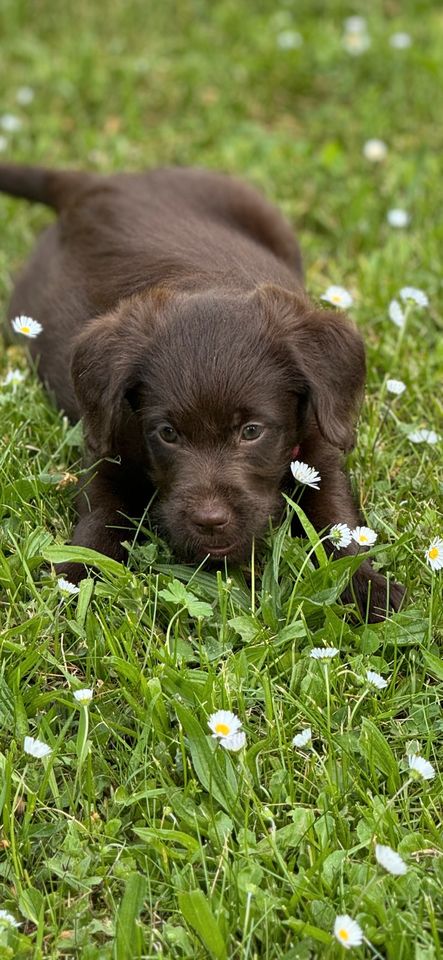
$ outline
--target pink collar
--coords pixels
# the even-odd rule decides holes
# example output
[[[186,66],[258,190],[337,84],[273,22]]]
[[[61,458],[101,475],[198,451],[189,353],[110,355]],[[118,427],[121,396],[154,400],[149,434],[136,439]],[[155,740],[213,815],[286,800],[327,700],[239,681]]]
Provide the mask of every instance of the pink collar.
[[[291,460],[296,460],[299,454],[300,450],[300,446],[299,444],[295,446],[294,447],[291,452]]]

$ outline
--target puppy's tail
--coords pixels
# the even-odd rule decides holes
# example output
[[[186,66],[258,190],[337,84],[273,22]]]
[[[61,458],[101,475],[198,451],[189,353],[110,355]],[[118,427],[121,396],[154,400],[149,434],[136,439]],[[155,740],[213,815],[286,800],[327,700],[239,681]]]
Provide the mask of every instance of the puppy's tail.
[[[0,191],[19,197],[45,204],[60,212],[79,190],[86,187],[98,178],[93,174],[73,171],[55,171],[43,167],[7,164],[0,164]]]

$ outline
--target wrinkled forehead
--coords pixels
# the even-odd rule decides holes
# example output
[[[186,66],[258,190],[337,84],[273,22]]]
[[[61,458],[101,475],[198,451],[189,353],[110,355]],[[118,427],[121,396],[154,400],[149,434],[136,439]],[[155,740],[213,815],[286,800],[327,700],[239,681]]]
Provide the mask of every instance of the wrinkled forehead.
[[[295,389],[289,361],[284,352],[283,346],[270,340],[259,318],[246,314],[244,310],[219,309],[211,314],[210,310],[191,312],[180,317],[165,330],[153,346],[146,361],[146,387],[152,409],[164,410],[165,414],[177,421],[200,420],[214,423],[241,422],[252,417],[280,420],[288,402],[288,394]]]

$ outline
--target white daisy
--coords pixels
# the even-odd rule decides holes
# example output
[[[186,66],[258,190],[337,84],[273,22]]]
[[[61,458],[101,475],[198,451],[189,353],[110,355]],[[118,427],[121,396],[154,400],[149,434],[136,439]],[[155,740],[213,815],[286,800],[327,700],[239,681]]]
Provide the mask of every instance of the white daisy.
[[[234,734],[230,736],[221,738],[219,742],[222,747],[232,752],[237,752],[242,749],[245,745],[246,741],[246,734],[242,731]]]
[[[431,763],[424,758],[418,755],[413,755],[408,757],[409,768],[416,778],[421,778],[425,780],[432,780],[435,776],[435,769]]]
[[[360,946],[363,941],[363,932],[359,924],[348,915],[338,915],[335,920],[333,933],[340,944],[346,949]]]
[[[78,689],[73,692],[74,699],[82,705],[85,706],[91,702],[93,698],[93,689],[89,688],[81,688],[83,689]]]
[[[412,43],[412,38],[408,33],[399,31],[391,35],[389,42],[391,47],[398,50],[402,50],[406,49],[410,47]]]
[[[354,56],[362,55],[371,45],[371,39],[368,33],[362,32],[356,32],[346,31],[342,39],[342,45],[346,52]]]
[[[426,442],[433,445],[440,441],[440,437],[435,431],[426,429],[419,429],[408,434],[407,437],[411,442],[416,443]]]
[[[373,545],[376,541],[378,536],[376,532],[370,528],[363,526],[358,526],[351,531],[352,538],[357,544],[369,546]]]
[[[310,658],[317,660],[329,661],[339,653],[338,649],[334,647],[315,647],[310,652]]]
[[[312,738],[312,734],[311,727],[307,727],[300,733],[294,736],[292,742],[293,746],[297,747],[302,748],[306,746],[311,742]]]
[[[51,747],[44,742],[36,738],[27,735],[24,739],[24,752],[32,756],[40,759],[50,755],[52,751]]]
[[[328,538],[334,545],[337,549],[345,548],[350,544],[352,537],[350,528],[344,523],[339,523],[332,526]]]
[[[26,374],[19,369],[15,368],[8,371],[2,382],[3,386],[8,386],[10,385],[15,386],[20,383],[26,378]]]
[[[443,568],[443,538],[435,537],[431,542],[425,552],[425,559],[433,570],[438,570]]]
[[[235,734],[237,734],[243,724],[233,712],[224,710],[219,710],[211,715],[208,720],[208,725],[213,732],[212,735],[215,738],[228,738]]]
[[[291,30],[283,30],[277,36],[277,45],[280,49],[287,50],[299,48],[303,43],[303,38],[299,32]]]
[[[34,338],[43,331],[43,327],[39,322],[25,315],[21,315],[14,318],[11,322],[14,331],[23,335],[29,338]]]
[[[399,876],[406,874],[408,868],[401,856],[389,846],[386,845],[376,844],[375,849],[375,856],[377,861],[385,870],[393,875]]]
[[[398,208],[393,208],[387,212],[387,220],[389,225],[395,228],[403,228],[407,226],[410,222],[410,216],[405,210]]]
[[[80,588],[66,579],[61,577],[57,581],[59,589],[63,591],[72,595],[78,594]]]
[[[372,138],[365,142],[363,149],[363,154],[365,158],[374,163],[381,162],[386,158],[388,152],[388,148],[385,142],[377,138]]]
[[[324,300],[334,305],[343,309],[346,309],[352,305],[353,301],[352,295],[343,287],[336,285],[330,285],[320,299]]]
[[[0,925],[8,925],[16,927],[20,927],[20,923],[15,919],[13,915],[4,909],[0,909]]]
[[[17,89],[15,98],[17,103],[23,106],[29,105],[33,101],[34,97],[34,90],[29,86],[22,86]]]
[[[319,488],[318,483],[322,480],[319,474],[315,469],[300,461],[296,460],[290,464],[291,471],[295,480],[312,488],[318,490]]]
[[[4,131],[9,132],[15,132],[19,130],[22,126],[22,122],[20,118],[14,115],[10,114],[5,114],[0,117],[0,126]]]
[[[407,286],[400,289],[400,295],[401,299],[405,302],[412,302],[418,306],[423,307],[427,307],[429,304],[429,300],[426,294],[421,290],[417,288]]]
[[[397,327],[402,328],[405,322],[405,318],[403,310],[399,302],[395,298],[389,303],[388,314],[390,319]]]
[[[386,387],[388,392],[399,396],[406,390],[406,385],[402,381],[394,379],[388,379],[386,383]]]
[[[374,686],[378,689],[385,689],[388,685],[388,681],[384,678],[378,673],[371,670],[366,670],[366,678],[369,684]]]
[[[346,32],[351,33],[365,33],[367,29],[367,22],[365,18],[359,15],[353,15],[345,19],[343,25]]]

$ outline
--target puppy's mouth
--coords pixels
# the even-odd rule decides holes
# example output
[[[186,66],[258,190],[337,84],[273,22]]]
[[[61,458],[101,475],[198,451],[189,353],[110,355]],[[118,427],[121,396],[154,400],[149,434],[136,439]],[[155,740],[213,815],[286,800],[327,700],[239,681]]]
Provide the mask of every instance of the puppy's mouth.
[[[208,554],[214,558],[219,558],[228,557],[234,553],[238,545],[235,543],[224,546],[214,546],[202,544],[201,550],[207,555]]]

